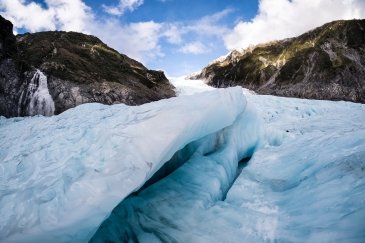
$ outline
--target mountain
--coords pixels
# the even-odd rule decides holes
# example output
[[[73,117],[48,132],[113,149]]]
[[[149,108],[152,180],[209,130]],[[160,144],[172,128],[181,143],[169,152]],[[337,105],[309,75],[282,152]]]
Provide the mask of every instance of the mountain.
[[[174,87],[169,82],[162,71],[149,70],[140,63],[109,47],[97,38],[93,36],[74,32],[52,31],[31,34],[29,33],[14,36],[12,23],[0,16],[0,115],[8,117],[34,115],[38,114],[47,115],[58,114],[68,109],[84,103],[96,102],[106,104],[123,103],[129,105],[139,105],[145,103],[175,96]]]
[[[206,67],[198,74],[191,77],[193,79],[205,79],[209,85],[216,87],[226,87],[239,85],[261,94],[269,94],[281,96],[315,99],[342,100],[365,103],[365,20],[353,20],[345,21],[341,20],[328,23],[298,37],[276,41],[251,47],[243,50],[234,50],[226,56],[218,59]]]

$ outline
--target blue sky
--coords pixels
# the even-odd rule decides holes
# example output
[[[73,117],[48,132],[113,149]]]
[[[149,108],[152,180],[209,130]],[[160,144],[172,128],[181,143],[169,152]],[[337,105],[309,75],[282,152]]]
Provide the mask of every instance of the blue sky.
[[[179,23],[189,25],[205,17],[209,17],[226,10],[228,12],[216,23],[227,28],[233,28],[238,21],[243,19],[249,20],[255,16],[257,12],[258,4],[257,0],[250,0],[246,1],[236,0],[230,0],[226,1],[218,0],[196,0],[192,1],[182,0],[168,0],[164,1],[154,0],[145,0],[144,3],[133,11],[126,11],[122,16],[118,16],[121,22],[127,23],[152,21],[160,23]],[[222,55],[225,55],[228,51],[224,44],[222,39],[216,36],[202,35],[192,32],[183,36],[182,43],[202,43],[208,49],[201,53],[194,53],[187,51],[183,52],[180,50],[181,45],[172,44],[165,40],[161,40],[161,47],[164,55],[157,58],[152,61],[147,63],[148,67],[156,69],[165,69],[169,75],[180,75],[199,70],[212,60]],[[102,4],[111,5],[116,1],[92,1],[90,0],[85,2],[94,9],[98,9],[98,14],[102,15],[106,13],[102,11]]]
[[[208,0],[167,0],[163,1],[159,0],[146,0],[139,7],[132,12],[127,12],[120,18],[127,22],[133,22],[148,21],[152,20],[158,22],[188,21],[201,18],[203,16],[214,14],[228,8],[235,9],[235,13],[229,16],[228,17],[226,23],[233,25],[234,21],[241,18],[245,18],[248,20],[252,18],[256,15],[258,4],[258,0]],[[103,5],[113,5],[118,1],[112,0],[86,0],[85,3],[90,6],[101,14],[103,13],[101,6]]]
[[[142,62],[147,68],[164,70],[169,76],[179,76],[198,71],[210,62],[234,49],[243,48],[260,43],[295,36],[332,20],[341,19],[365,18],[365,0],[318,0],[314,1],[302,0],[133,0],[0,0],[0,14],[12,21],[15,27],[15,32],[20,33],[27,31],[32,32],[48,30],[57,30],[76,31],[94,35],[115,49]]]

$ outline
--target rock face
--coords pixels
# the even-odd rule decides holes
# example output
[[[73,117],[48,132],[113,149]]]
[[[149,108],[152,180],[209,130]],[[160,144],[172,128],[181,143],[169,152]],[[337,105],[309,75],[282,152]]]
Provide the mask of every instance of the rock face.
[[[4,58],[12,56],[16,51],[15,38],[13,34],[13,26],[11,22],[5,19],[0,15],[0,60]]]
[[[348,21],[336,21],[329,23],[297,37],[255,46],[244,50],[234,50],[227,57],[218,59],[203,69],[201,73],[191,77],[193,79],[206,79],[209,85],[216,87],[241,86],[255,91],[261,94],[269,94],[282,96],[317,99],[342,100],[365,103],[365,20],[352,20]]]
[[[0,114],[7,117],[33,115],[39,114],[46,115],[58,114],[68,109],[84,103],[96,102],[106,104],[124,103],[128,105],[137,105],[175,96],[174,88],[169,82],[162,71],[149,70],[140,63],[126,56],[107,46],[96,37],[74,32],[43,32],[31,34],[13,35],[11,23],[1,17],[0,22]]]

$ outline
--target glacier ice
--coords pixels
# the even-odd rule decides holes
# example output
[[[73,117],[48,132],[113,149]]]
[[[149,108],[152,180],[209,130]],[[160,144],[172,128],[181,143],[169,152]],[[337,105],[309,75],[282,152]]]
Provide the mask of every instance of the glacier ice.
[[[224,198],[236,177],[238,162],[243,159],[252,156],[255,150],[263,146],[263,128],[259,119],[251,108],[247,107],[243,113],[239,116],[233,125],[225,128],[217,133],[211,134],[195,142],[192,147],[193,152],[188,161],[168,176],[143,190],[136,196],[128,198],[114,209],[113,213],[101,226],[90,242],[127,242],[131,240],[135,242],[195,242],[199,239],[209,241],[214,239],[205,229],[197,226],[202,223],[209,229],[210,222],[206,226],[204,216],[213,205]]]
[[[271,129],[282,131],[280,147],[269,146],[257,152],[229,192],[227,196],[226,202],[241,209],[246,215],[247,211],[255,213],[250,220],[253,229],[257,232],[262,232],[262,238],[282,242],[365,242],[365,105],[348,102],[338,102],[292,99],[269,96],[246,95],[248,103],[255,102],[257,111]],[[255,216],[256,213],[265,215],[261,218]],[[252,191],[256,192],[250,196],[246,193]]]
[[[108,106],[99,104],[85,104],[69,110],[57,116],[47,117],[39,116],[23,118],[0,119],[0,240],[12,241],[43,242],[83,242],[89,240],[100,224],[124,197],[136,190],[179,150],[190,143],[232,125],[245,108],[246,100],[239,87],[223,90],[216,90],[196,96],[173,98],[136,107],[121,105]]]
[[[115,208],[110,216],[101,226],[90,242],[118,241],[147,242],[365,242],[365,105],[346,102],[317,101],[253,95],[245,90],[249,109],[244,112],[234,124],[215,135],[221,139],[204,138],[196,146],[203,146],[205,150],[197,150],[186,163],[168,176],[135,195],[130,196]],[[252,158],[235,179],[238,160],[251,155]],[[263,132],[261,126],[254,127],[258,119],[249,120],[257,116],[250,112],[252,105],[266,125]],[[205,85],[198,81],[181,94],[191,95],[193,86],[200,86],[195,92],[201,92]],[[235,143],[244,145],[235,150]],[[247,153],[237,157],[237,152]],[[177,88],[185,89],[176,82]]]
[[[352,103],[295,99],[256,95],[249,91],[236,88],[214,90],[200,81],[185,81],[181,78],[174,81],[180,97],[135,107],[116,105],[85,104],[56,116],[0,119],[0,241],[13,242],[73,242],[123,240],[149,242],[365,242],[365,130],[365,105]],[[153,175],[159,174],[167,160],[175,170],[170,174],[162,172],[157,182],[139,190]],[[243,158],[251,158],[248,163],[238,162]]]
[[[207,85],[203,80],[196,80],[186,79],[185,75],[180,77],[169,77],[169,80],[173,80],[177,95],[181,96],[192,95],[198,93],[214,90],[215,88],[212,87]]]

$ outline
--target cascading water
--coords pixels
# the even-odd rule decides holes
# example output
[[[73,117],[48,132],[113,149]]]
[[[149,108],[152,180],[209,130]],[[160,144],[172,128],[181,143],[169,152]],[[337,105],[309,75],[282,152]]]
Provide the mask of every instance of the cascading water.
[[[54,114],[55,108],[54,102],[49,92],[47,84],[47,78],[41,71],[37,69],[37,70],[32,78],[26,85],[20,96],[18,106],[18,114],[19,116],[23,115],[27,115],[31,116],[38,115],[50,116]]]

